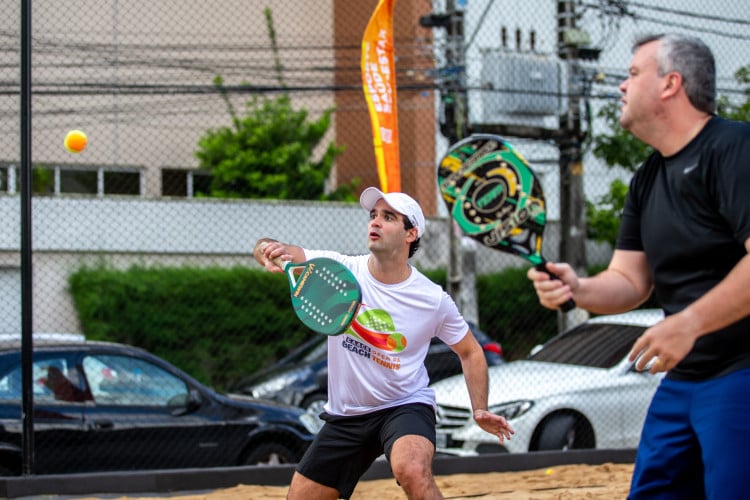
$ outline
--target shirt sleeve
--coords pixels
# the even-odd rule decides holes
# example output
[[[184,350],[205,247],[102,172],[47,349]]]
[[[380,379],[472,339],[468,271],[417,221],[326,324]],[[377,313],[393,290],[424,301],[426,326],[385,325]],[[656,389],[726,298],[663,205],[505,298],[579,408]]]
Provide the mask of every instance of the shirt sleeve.
[[[746,124],[733,123],[729,133],[724,136],[714,149],[712,170],[717,171],[714,198],[717,202],[719,212],[731,229],[736,240],[742,245],[750,236],[750,197],[747,192],[750,187],[750,127]]]
[[[640,208],[637,194],[639,186],[638,180],[640,176],[637,172],[631,180],[625,202],[621,219],[619,232],[616,244],[616,249],[623,250],[643,251],[643,246],[640,229]]]
[[[469,327],[465,320],[458,310],[457,306],[451,297],[447,293],[443,291],[441,300],[440,309],[444,316],[444,320],[437,336],[448,345],[454,345],[463,339],[468,332]]]

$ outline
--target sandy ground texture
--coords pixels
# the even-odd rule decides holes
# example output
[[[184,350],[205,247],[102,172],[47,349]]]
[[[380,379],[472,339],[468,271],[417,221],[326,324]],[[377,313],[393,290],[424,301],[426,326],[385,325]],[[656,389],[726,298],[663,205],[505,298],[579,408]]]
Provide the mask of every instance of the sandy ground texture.
[[[605,463],[598,465],[565,465],[548,468],[516,472],[446,475],[437,477],[438,484],[446,499],[517,500],[562,500],[573,499],[604,500],[623,499],[627,496],[633,465]],[[287,487],[239,485],[235,487],[197,494],[176,494],[157,497],[140,496],[134,497],[118,497],[122,499],[144,500],[168,498],[182,500],[227,500],[231,499],[280,500],[285,498]],[[360,482],[351,500],[402,500],[407,497],[392,478]],[[96,497],[87,497],[79,500],[96,500]]]

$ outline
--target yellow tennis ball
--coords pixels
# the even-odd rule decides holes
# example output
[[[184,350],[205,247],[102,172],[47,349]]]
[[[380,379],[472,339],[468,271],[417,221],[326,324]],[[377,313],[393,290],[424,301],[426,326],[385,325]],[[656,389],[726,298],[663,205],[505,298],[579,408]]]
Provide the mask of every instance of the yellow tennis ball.
[[[555,473],[554,469],[553,468],[549,468],[545,470],[545,474],[547,475],[551,475]]]
[[[83,132],[79,130],[72,130],[67,133],[64,142],[65,148],[72,153],[79,153],[84,150],[87,144],[87,135]]]

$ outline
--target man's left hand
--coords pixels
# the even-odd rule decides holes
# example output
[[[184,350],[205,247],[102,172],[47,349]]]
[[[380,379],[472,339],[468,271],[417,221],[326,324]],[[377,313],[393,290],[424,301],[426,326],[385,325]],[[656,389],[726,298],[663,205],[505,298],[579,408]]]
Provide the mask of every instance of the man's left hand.
[[[474,411],[474,420],[483,430],[498,437],[501,445],[506,439],[511,438],[515,431],[513,429],[504,417],[492,413],[486,410],[479,409]]]

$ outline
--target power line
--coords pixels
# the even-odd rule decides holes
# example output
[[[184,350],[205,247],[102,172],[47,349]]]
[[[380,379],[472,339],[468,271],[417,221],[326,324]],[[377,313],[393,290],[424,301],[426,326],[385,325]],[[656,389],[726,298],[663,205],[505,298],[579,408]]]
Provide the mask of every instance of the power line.
[[[656,6],[643,3],[640,2],[628,1],[627,4],[646,10],[651,10],[659,12],[666,12],[677,15],[699,19],[704,21],[706,20],[730,23],[744,25],[750,25],[750,20],[745,20],[695,12],[669,8],[662,6]]]
[[[636,12],[628,7],[636,7],[640,9],[659,12],[661,14],[666,13],[703,21],[710,21],[737,24],[744,26],[750,26],[750,21],[739,19],[690,11],[650,5],[640,2],[621,0],[612,0],[603,2],[581,4],[585,7],[601,11],[605,16],[612,17],[629,18],[635,21],[642,21],[651,22],[660,25],[679,28],[697,32],[730,38],[745,40],[750,40],[749,36],[725,30],[715,29],[683,23],[679,21],[668,21],[661,17],[654,17]]]
[[[667,26],[680,28],[695,32],[705,33],[728,38],[743,40],[750,40],[750,36],[716,29],[713,29],[675,22],[666,21],[661,18],[645,16],[637,14],[632,17],[637,20],[641,20],[651,22],[662,25]]]

